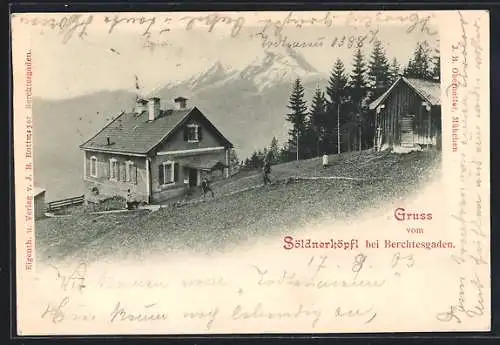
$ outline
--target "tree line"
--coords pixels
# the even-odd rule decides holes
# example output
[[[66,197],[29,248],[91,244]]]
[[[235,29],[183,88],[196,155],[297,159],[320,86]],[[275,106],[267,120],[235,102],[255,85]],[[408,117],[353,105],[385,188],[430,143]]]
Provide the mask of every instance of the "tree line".
[[[440,81],[440,63],[439,50],[431,48],[426,41],[418,42],[412,56],[403,69],[396,58],[388,59],[381,40],[375,40],[368,60],[358,48],[354,53],[350,73],[346,72],[346,66],[341,59],[337,58],[333,65],[326,88],[316,87],[309,105],[305,98],[305,91],[302,80],[298,78],[294,81],[287,106],[289,110],[285,118],[291,126],[288,135],[288,141],[281,146],[274,137],[269,146],[261,150],[253,152],[251,156],[241,162],[242,167],[251,169],[261,167],[266,158],[273,164],[331,154],[367,149],[373,146],[373,140],[375,132],[374,116],[367,106],[382,94],[402,75],[411,78]]]

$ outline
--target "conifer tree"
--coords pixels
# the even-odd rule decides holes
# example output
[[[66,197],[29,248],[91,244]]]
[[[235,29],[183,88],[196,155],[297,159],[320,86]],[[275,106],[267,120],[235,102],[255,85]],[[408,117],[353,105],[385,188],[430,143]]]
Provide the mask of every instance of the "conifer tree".
[[[280,151],[278,143],[278,139],[277,141],[276,137],[273,137],[271,141],[268,153],[268,157],[270,162],[270,164],[276,164],[279,162],[280,156]]]
[[[301,78],[297,78],[294,83],[289,102],[288,107],[290,111],[287,115],[287,120],[293,125],[289,132],[290,139],[288,140],[289,146],[296,154],[298,149],[298,154],[299,160],[301,155],[300,149],[301,143],[301,137],[304,136],[306,128],[306,123],[307,109],[306,102],[304,99],[304,88],[300,79]]]
[[[430,49],[427,42],[419,42],[405,70],[405,76],[412,78],[426,79],[427,80],[432,79],[433,73],[431,66],[432,63],[430,55]]]
[[[432,72],[432,76],[434,80],[439,81],[440,79],[440,56],[438,55],[437,54],[434,58],[434,64]]]
[[[250,159],[248,158],[246,158],[243,163],[243,166],[247,169],[249,169],[251,164],[250,163]]]
[[[389,65],[381,40],[375,40],[368,67],[368,74],[370,82],[370,86],[373,90],[373,94],[374,98],[378,97],[381,94],[390,86],[389,69]]]
[[[317,156],[326,149],[321,145],[324,140],[327,124],[328,126],[326,115],[327,107],[327,103],[324,92],[318,87],[315,90],[313,98],[311,103],[311,107],[309,113],[309,131],[308,129],[311,145],[311,152],[315,152]]]
[[[259,156],[257,151],[254,151],[251,156],[249,160],[249,168],[254,169],[259,168]]]
[[[326,131],[326,135],[331,146],[330,151],[338,151],[338,137],[339,123],[341,127],[345,120],[341,114],[345,113],[344,105],[346,102],[348,94],[347,90],[348,82],[348,78],[346,75],[343,62],[338,58],[335,63],[327,86],[326,93],[328,97],[327,108],[328,118]]]
[[[338,58],[335,63],[331,74],[329,80],[326,92],[328,96],[330,105],[335,105],[340,102],[342,98],[346,96],[347,92],[348,78],[346,75],[345,70],[344,63]]]
[[[353,67],[352,72],[350,76],[350,83],[351,95],[353,103],[358,106],[364,96],[367,87],[367,83],[365,75],[367,71],[365,61],[360,49],[359,49],[354,53],[353,63]]]
[[[365,136],[369,133],[364,130],[367,124],[368,116],[365,101],[367,93],[368,85],[365,75],[367,71],[366,65],[360,50],[359,48],[354,55],[352,72],[350,77],[351,81],[350,84],[351,98],[352,100],[350,104],[351,105],[349,113],[350,115],[349,121],[351,122],[349,137],[356,138],[357,145],[356,149],[361,149],[364,141],[363,136]]]
[[[353,66],[352,71],[350,75],[350,84],[351,88],[358,89],[365,89],[367,85],[366,75],[367,71],[366,64],[363,56],[360,49],[357,49],[353,57]]]
[[[395,58],[394,57],[389,67],[389,82],[391,85],[398,79],[400,72],[400,66],[398,60]]]

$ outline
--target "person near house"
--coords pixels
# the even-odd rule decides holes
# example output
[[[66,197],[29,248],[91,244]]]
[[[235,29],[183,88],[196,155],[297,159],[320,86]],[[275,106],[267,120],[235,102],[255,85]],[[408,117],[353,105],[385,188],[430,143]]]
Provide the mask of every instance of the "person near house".
[[[190,197],[192,195],[192,191],[189,184],[189,178],[185,177],[183,181],[184,189],[184,194],[186,198]]]
[[[126,206],[128,210],[132,210],[135,202],[133,194],[130,189],[127,190],[126,201]]]
[[[263,177],[264,185],[266,185],[269,183],[271,183],[269,176],[269,175],[271,172],[271,166],[269,160],[267,160],[264,162],[263,169]]]
[[[210,192],[212,197],[214,197],[214,193],[210,185],[210,183],[206,176],[204,176],[201,183],[201,188],[203,193],[203,197],[205,197],[208,192]]]
[[[322,162],[323,168],[327,168],[328,164],[328,156],[325,152],[322,157]]]

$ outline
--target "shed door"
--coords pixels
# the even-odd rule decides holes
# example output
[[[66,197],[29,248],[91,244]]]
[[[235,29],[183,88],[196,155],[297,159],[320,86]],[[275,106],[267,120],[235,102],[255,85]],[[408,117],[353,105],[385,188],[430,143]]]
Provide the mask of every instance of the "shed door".
[[[413,129],[414,115],[406,115],[402,117],[401,122],[401,146],[413,146],[414,144],[414,136]]]

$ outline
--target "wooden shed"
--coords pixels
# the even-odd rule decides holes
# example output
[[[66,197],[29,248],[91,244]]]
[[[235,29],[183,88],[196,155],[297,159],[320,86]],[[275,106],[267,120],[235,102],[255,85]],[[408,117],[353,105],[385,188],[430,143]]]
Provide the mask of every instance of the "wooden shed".
[[[46,193],[45,189],[40,188],[35,186],[34,191],[34,209],[35,219],[38,219],[44,216],[46,207],[45,200],[45,193]]]
[[[374,141],[375,150],[382,150],[390,148],[396,151],[404,151],[419,150],[432,147],[441,149],[441,91],[439,82],[408,78],[400,76],[387,91],[369,105],[369,108],[375,112],[375,125],[376,131]]]

